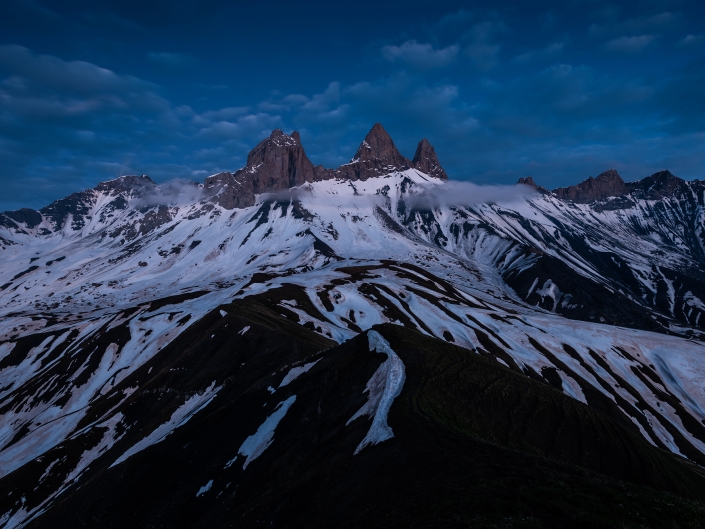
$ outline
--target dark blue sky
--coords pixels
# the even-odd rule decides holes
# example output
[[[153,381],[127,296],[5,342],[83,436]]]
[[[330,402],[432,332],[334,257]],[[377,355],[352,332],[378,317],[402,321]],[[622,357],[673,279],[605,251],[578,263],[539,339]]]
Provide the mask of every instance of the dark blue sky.
[[[202,179],[210,174],[243,166],[248,150],[278,126],[287,132],[298,129],[311,161],[332,167],[348,161],[373,122],[383,122],[404,155],[411,157],[418,139],[429,137],[451,178],[484,183],[511,183],[528,174],[549,188],[577,182],[615,166],[628,182],[665,168],[686,179],[705,178],[705,1],[610,2],[581,0],[519,2],[462,2],[448,1],[264,2],[157,0],[3,0],[0,7],[0,210],[41,206],[70,193],[123,174],[148,174],[158,181],[174,178]]]

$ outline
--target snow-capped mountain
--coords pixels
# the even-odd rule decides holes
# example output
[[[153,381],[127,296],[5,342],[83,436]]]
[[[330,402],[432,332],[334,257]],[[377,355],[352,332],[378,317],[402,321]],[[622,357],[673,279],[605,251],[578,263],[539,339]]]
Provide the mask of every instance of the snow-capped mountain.
[[[187,421],[214,421],[227,410],[238,420],[227,427],[232,449],[211,478],[206,471],[188,502],[224,495],[247,482],[263,454],[284,458],[287,448],[277,440],[281,430],[296,447],[305,441],[285,422],[317,420],[318,436],[346,434],[341,444],[353,459],[402,437],[393,423],[396,403],[422,374],[409,366],[414,354],[393,349],[404,342],[389,323],[454,346],[447,350],[491,359],[480,368],[509,373],[528,389],[571,408],[579,438],[587,427],[598,442],[580,453],[550,451],[540,438],[516,444],[475,417],[474,438],[624,479],[637,479],[634,468],[669,467],[662,450],[678,456],[688,470],[705,463],[705,251],[704,227],[705,182],[680,180],[666,171],[626,184],[613,169],[575,186],[549,192],[528,179],[517,186],[493,189],[491,202],[482,186],[466,187],[448,180],[429,141],[421,140],[412,161],[402,156],[379,123],[370,132],[349,164],[334,170],[311,164],[297,135],[277,130],[253,149],[243,170],[210,176],[204,183],[156,184],[146,176],[125,176],[60,200],[39,211],[26,209],[0,214],[0,469],[5,495],[0,504],[0,524],[6,528],[45,523],[72,526],[69,505],[92,488],[105,494],[112,478],[176,440],[188,446]],[[320,395],[317,409],[310,388],[335,380],[340,387],[336,397]],[[353,346],[363,351],[369,341],[370,352],[359,371],[344,362]],[[627,468],[596,454],[613,454],[634,443],[621,457],[634,458]],[[638,474],[648,482],[655,472]],[[207,451],[205,439],[193,440]]]

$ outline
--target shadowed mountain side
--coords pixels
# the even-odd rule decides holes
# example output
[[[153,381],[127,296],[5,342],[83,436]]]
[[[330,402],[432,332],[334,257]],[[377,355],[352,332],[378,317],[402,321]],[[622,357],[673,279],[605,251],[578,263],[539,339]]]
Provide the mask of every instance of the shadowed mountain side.
[[[611,169],[602,173],[595,178],[591,177],[579,184],[563,188],[553,189],[553,193],[559,198],[563,200],[570,200],[577,203],[588,203],[610,197],[623,195],[628,192],[628,188],[618,173],[615,169]]]
[[[220,307],[194,326],[110,392],[118,394],[142,381],[117,410],[132,427],[82,475],[82,487],[72,487],[29,527],[393,527],[610,527],[640,523],[655,527],[696,527],[704,514],[705,481],[684,462],[656,448],[599,413],[549,387],[472,352],[405,328],[387,324],[375,327],[405,364],[406,380],[387,418],[395,437],[353,454],[371,426],[368,417],[348,421],[367,401],[366,384],[387,356],[369,350],[367,333],[322,353],[315,353],[330,342],[256,304],[246,301]],[[178,401],[216,385],[218,394],[192,418],[163,439],[110,468],[118,456],[168,418]],[[4,491],[34,485],[51,460],[74,461],[96,441],[80,435],[0,481]],[[293,402],[262,452],[244,467],[243,443],[285,402]],[[292,366],[305,366],[300,376],[282,385]],[[63,480],[54,470],[47,482]]]

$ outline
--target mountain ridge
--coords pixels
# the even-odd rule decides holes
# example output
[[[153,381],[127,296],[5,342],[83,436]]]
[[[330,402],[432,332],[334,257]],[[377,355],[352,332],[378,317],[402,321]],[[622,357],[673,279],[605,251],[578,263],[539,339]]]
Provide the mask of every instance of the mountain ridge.
[[[639,456],[664,452],[675,468],[695,472],[705,464],[705,186],[699,181],[681,183],[663,172],[641,182],[616,211],[613,196],[585,204],[559,198],[550,192],[527,194],[511,188],[506,200],[481,201],[414,167],[360,179],[332,178],[303,183],[289,192],[289,176],[306,180],[300,137],[279,132],[251,156],[252,168],[272,165],[285,192],[257,194],[253,205],[229,209],[192,183],[167,189],[144,177],[119,178],[61,200],[43,214],[26,211],[0,216],[0,488],[0,526],[42,525],[41,512],[60,512],[62,499],[75,494],[79,504],[107,467],[114,477],[143,472],[137,461],[193,460],[197,449],[205,473],[174,469],[183,478],[183,504],[198,510],[215,497],[233,498],[224,475],[237,467],[262,480],[271,461],[296,462],[300,447],[327,437],[306,425],[329,424],[348,441],[321,445],[336,461],[350,457],[361,479],[376,479],[372,468],[393,468],[393,479],[424,476],[424,459],[411,449],[418,432],[395,423],[413,388],[425,383],[413,373],[412,362],[443,362],[428,351],[453,349],[460,377],[467,362],[480,356],[514,378],[543,385],[535,403],[559,401],[587,407],[645,446],[619,462],[638,468]],[[441,384],[423,412],[452,431],[432,429],[429,446],[440,465],[448,448],[472,435],[485,441],[466,445],[482,451],[483,443],[538,447],[539,459],[523,459],[522,480],[537,468],[569,480],[569,496],[587,483],[546,464],[570,453],[536,430],[472,429],[494,406],[473,389]],[[407,383],[388,409],[392,437],[353,455],[373,418],[349,419],[375,398],[365,388],[380,384],[390,357],[360,346],[372,331],[382,334],[407,367]],[[269,416],[282,420],[258,460],[235,458],[237,446],[270,423]],[[195,431],[215,416],[243,418],[226,421],[228,437],[210,445]],[[659,496],[657,468],[644,475],[657,488],[637,493],[666,509],[673,496]],[[570,439],[575,426],[559,421],[549,407],[537,404],[536,419],[556,425]],[[344,407],[307,397],[319,390],[350,393]],[[350,347],[358,351],[350,358],[366,359],[355,376],[338,376]],[[393,146],[384,138],[369,146],[370,168]],[[587,454],[576,463],[599,473],[591,487],[610,472]],[[418,346],[418,332],[431,341],[424,352],[406,352],[394,336]],[[149,517],[150,503],[135,499],[128,511]],[[331,470],[331,460],[313,455],[312,467]],[[159,512],[171,512],[168,493],[157,501]],[[383,454],[372,466],[358,463],[372,453]],[[303,337],[310,345],[296,351],[287,345]],[[532,514],[543,513],[541,503],[529,499]],[[426,144],[414,163],[430,160]],[[545,527],[561,527],[543,512]],[[459,422],[457,409],[475,410]],[[605,441],[597,427],[589,442]],[[298,432],[290,444],[284,432]]]

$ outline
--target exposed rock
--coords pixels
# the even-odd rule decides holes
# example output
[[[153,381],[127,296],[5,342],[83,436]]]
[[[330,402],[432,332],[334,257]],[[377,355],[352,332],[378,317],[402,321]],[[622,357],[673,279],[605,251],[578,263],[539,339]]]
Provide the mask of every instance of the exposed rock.
[[[634,194],[636,198],[654,200],[658,200],[665,197],[671,197],[678,194],[688,186],[685,181],[675,176],[667,170],[662,170],[648,177],[636,182],[630,182],[627,186],[630,192]]]
[[[425,137],[418,144],[412,163],[413,167],[426,174],[441,179],[446,180],[449,178],[439,162],[434,148]]]
[[[364,180],[368,178],[387,174],[393,171],[402,171],[414,167],[434,177],[447,179],[447,175],[439,163],[433,147],[425,139],[420,141],[413,163],[400,154],[393,141],[381,124],[377,123],[372,128],[360,146],[351,162],[336,169],[326,169],[322,165],[314,166],[307,156],[301,143],[299,133],[295,131],[290,136],[277,129],[266,139],[261,142],[248,154],[246,166],[234,173],[224,172],[208,177],[203,184],[207,199],[227,209],[242,208],[254,205],[255,195],[286,190],[310,182],[336,178],[354,180]]]
[[[563,188],[553,189],[553,193],[559,198],[563,200],[569,200],[578,203],[589,203],[611,197],[624,195],[628,193],[629,189],[615,169],[611,169],[602,173],[595,178],[591,177],[579,184]]]
[[[536,184],[532,176],[522,177],[517,181],[516,185],[525,185],[532,188],[537,192],[543,194],[548,194],[551,192],[544,187]]]
[[[147,192],[152,191],[156,188],[156,183],[145,175],[135,176],[131,175],[127,175],[108,181],[99,183],[95,190],[99,192],[104,192],[113,195],[124,193],[130,194],[134,196],[139,196]]]
[[[518,179],[517,185],[526,185],[531,187],[535,189],[538,187],[534,180],[532,176],[527,176],[529,177],[522,177]]]
[[[393,171],[403,171],[412,167],[412,163],[406,158],[400,154],[392,139],[380,123],[376,123],[361,144],[351,162],[340,167],[333,174],[339,178],[346,178],[352,180],[364,180],[368,178],[387,174]]]
[[[42,222],[42,216],[38,211],[27,208],[23,208],[19,210],[4,212],[4,215],[17,222],[25,224],[27,228],[31,229],[38,225]]]
[[[255,195],[267,192],[283,191],[315,180],[326,179],[327,175],[322,168],[315,168],[308,158],[300,142],[299,132],[294,131],[291,136],[285,134],[279,129],[275,129],[269,137],[261,142],[248,154],[246,167],[233,173],[225,172],[208,177],[204,183],[204,189],[209,199],[227,209],[248,207],[255,203]]]

